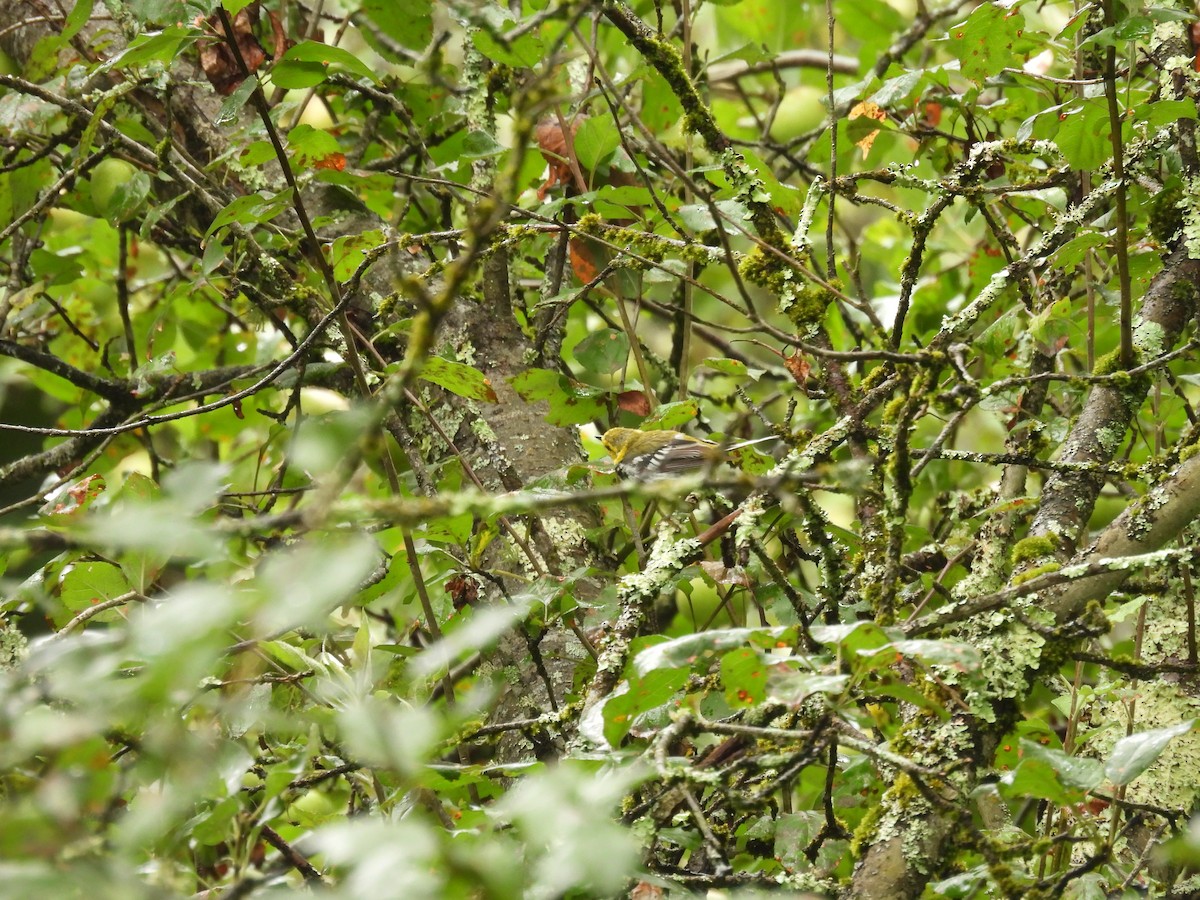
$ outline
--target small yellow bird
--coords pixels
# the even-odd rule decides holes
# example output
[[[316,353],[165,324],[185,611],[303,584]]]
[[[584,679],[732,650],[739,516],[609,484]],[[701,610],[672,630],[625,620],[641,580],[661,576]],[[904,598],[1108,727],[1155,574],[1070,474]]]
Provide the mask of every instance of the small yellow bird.
[[[675,431],[643,431],[638,429],[617,427],[606,431],[600,440],[614,462],[617,473],[624,478],[644,480],[679,475],[700,470],[723,460],[728,452],[755,444],[778,439],[774,435],[724,446],[711,441],[697,438]]]

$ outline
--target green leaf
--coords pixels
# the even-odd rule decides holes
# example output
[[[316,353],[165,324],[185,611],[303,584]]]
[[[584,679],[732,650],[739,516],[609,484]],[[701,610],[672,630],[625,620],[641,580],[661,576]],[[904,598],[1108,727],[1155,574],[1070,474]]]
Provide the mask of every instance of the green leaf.
[[[421,378],[463,397],[494,403],[498,403],[498,398],[487,377],[477,370],[464,364],[434,356],[427,359],[420,374]]]
[[[766,696],[768,670],[758,650],[751,648],[738,648],[722,656],[720,666],[721,679],[725,690],[725,697],[730,706],[735,708],[750,706],[761,702]]]
[[[154,61],[169,63],[177,56],[184,44],[190,44],[198,38],[199,32],[191,27],[173,26],[157,32],[152,32],[141,35],[130,42],[126,49],[102,65],[99,71],[108,71],[112,69],[122,69]]]
[[[925,662],[951,667],[963,671],[973,671],[978,670],[982,662],[979,652],[972,646],[963,642],[930,640],[904,640],[892,642],[879,649],[864,651],[871,655],[894,653],[919,659]]]
[[[1061,333],[1070,323],[1071,300],[1065,297],[1059,299],[1048,305],[1030,320],[1030,333],[1040,341],[1048,341],[1052,335]]]
[[[624,332],[610,328],[592,332],[577,344],[574,349],[574,356],[586,370],[597,374],[608,375],[624,368],[628,360],[629,348],[629,340]]]
[[[810,629],[813,639],[821,643],[836,645],[843,654],[855,655],[876,650],[890,642],[889,634],[877,624],[863,621],[840,625],[816,626]]]
[[[415,50],[423,50],[431,41],[433,32],[432,19],[432,0],[362,0],[362,12],[377,25],[383,33],[405,47]]]
[[[576,156],[581,168],[587,172],[594,172],[603,160],[614,152],[620,144],[620,136],[613,121],[606,117],[594,116],[583,121],[574,137],[573,144]]]
[[[279,640],[260,641],[255,647],[271,659],[277,662],[286,669],[295,672],[308,671],[323,672],[326,668],[296,646],[286,641]]]
[[[260,194],[250,194],[236,198],[216,216],[205,233],[206,239],[222,228],[235,223],[247,226],[267,221],[280,213],[290,204],[292,189],[288,188],[273,196],[264,196]]]
[[[464,513],[457,516],[443,516],[425,520],[417,531],[419,536],[434,543],[457,545],[463,545],[470,539],[475,519],[471,513]]]
[[[1194,102],[1183,100],[1165,100],[1151,103],[1140,104],[1133,108],[1133,116],[1136,121],[1144,121],[1155,126],[1169,125],[1182,119],[1197,119],[1197,110]]]
[[[649,647],[637,654],[634,660],[634,668],[640,677],[658,668],[669,668],[690,667],[700,662],[711,661],[718,651],[739,647],[757,637],[768,636],[777,641],[792,633],[790,629],[782,627],[771,628],[746,628],[716,629],[672,639]]]
[[[1046,747],[1023,738],[1020,743],[1022,760],[1014,771],[1003,776],[1000,782],[1001,793],[1008,798],[1029,798],[1046,800],[1062,806],[1081,802],[1087,793],[1100,785],[1104,776],[1102,763],[1098,760],[1072,756],[1060,750]]]
[[[1105,235],[1092,231],[1080,234],[1065,244],[1051,256],[1055,261],[1056,265],[1065,270],[1070,270],[1082,262],[1086,255],[1087,250],[1103,246],[1108,243],[1108,239]]]
[[[356,631],[352,647],[355,663],[355,667],[358,671],[360,676],[360,683],[362,687],[369,687],[369,675],[371,667],[371,656],[372,642],[369,617],[363,616]]]
[[[67,17],[58,36],[64,43],[69,41],[79,33],[82,28],[89,20],[92,14],[94,6],[94,0],[77,0],[73,7],[71,12]]]
[[[71,564],[62,578],[60,589],[60,596],[65,607],[73,614],[96,604],[122,595],[130,591],[130,585],[120,568],[108,562],[96,562],[82,561]]]
[[[755,45],[764,44],[771,50],[778,51],[795,45],[790,42],[798,35],[807,34],[807,24],[812,15],[811,9],[807,4],[786,2],[744,2],[736,3],[722,2],[716,16],[722,25],[751,40]],[[872,22],[873,27],[878,27],[878,23]]]
[[[272,145],[269,141],[262,140],[249,143],[241,152],[238,159],[240,165],[248,167],[256,166],[275,158],[276,154]]]
[[[1108,27],[1099,30],[1089,35],[1083,40],[1079,42],[1078,49],[1116,47],[1119,42],[1116,36],[1114,28]]]
[[[1138,16],[1134,15],[1124,19],[1115,26],[1114,33],[1119,40],[1129,41],[1144,40],[1150,37],[1153,33],[1155,25],[1154,20],[1147,16]],[[1194,105],[1192,111],[1194,118],[1195,112]]]
[[[994,768],[1001,772],[1014,771],[1022,757],[1022,741],[1027,740],[1043,746],[1061,749],[1061,742],[1058,736],[1046,722],[1035,719],[1029,719],[1017,723],[1014,729],[999,743],[993,762]]]
[[[763,374],[763,369],[752,369],[740,360],[710,357],[703,360],[699,365],[704,367],[713,369],[725,375],[740,378],[752,378],[756,380]]]
[[[676,430],[696,419],[699,413],[699,408],[695,400],[687,400],[661,404],[654,413],[643,422],[643,427],[649,430]]]
[[[703,204],[691,204],[680,207],[676,212],[683,224],[692,231],[701,233],[716,229],[716,222],[709,207]]]
[[[579,383],[557,373],[541,369],[529,369],[511,378],[510,382],[521,397],[528,401],[546,401],[549,406],[547,421],[558,426],[577,425],[601,420],[607,412],[603,399],[608,392]]]
[[[1006,311],[980,333],[975,345],[983,352],[991,354],[1003,352],[1015,338],[1020,326],[1020,320],[1018,314],[1011,309]]]
[[[926,709],[941,719],[949,719],[949,714],[942,700],[930,697],[900,678],[891,667],[885,668],[876,667],[867,677],[861,678],[855,686],[864,696],[877,698],[885,702],[908,702],[916,708]]]
[[[661,74],[655,70],[651,70],[644,79],[642,90],[642,119],[651,133],[660,134],[674,126],[682,114],[682,105]]]
[[[1116,742],[1104,768],[1105,774],[1114,785],[1127,785],[1154,763],[1174,738],[1190,733],[1196,727],[1197,719],[1190,719],[1176,725],[1129,735]]]
[[[315,41],[302,41],[286,51],[272,71],[272,80],[278,85],[284,87],[295,87],[295,85],[282,84],[276,75],[280,65],[299,64],[301,69],[314,63],[322,68],[322,81],[325,69],[334,64],[353,74],[371,81],[377,81],[375,72],[357,56],[347,50]],[[304,87],[313,86],[305,83]]]
[[[504,146],[498,142],[493,135],[485,131],[474,130],[467,133],[464,139],[462,147],[462,157],[469,159],[480,159],[498,155],[505,150]]]
[[[1073,168],[1094,170],[1111,157],[1112,148],[1109,139],[1110,130],[1107,110],[1101,100],[1086,101],[1080,109],[1070,114],[1062,121],[1054,138],[1055,143]]]
[[[647,672],[643,677],[633,678],[623,686],[627,689],[614,695],[603,704],[604,738],[613,746],[617,746],[628,732],[637,716],[661,706],[671,700],[687,682],[690,673],[685,669],[658,669]]]
[[[962,73],[979,85],[1006,67],[1020,67],[1023,61],[1017,54],[1017,43],[1024,26],[1024,18],[1019,7],[1006,9],[997,4],[985,3],[977,7],[963,24],[949,28],[948,39],[950,52],[960,60]]]
[[[879,106],[887,109],[907,99],[921,81],[925,74],[924,70],[915,70],[887,80],[868,98]]]
[[[288,148],[292,153],[295,164],[302,168],[311,168],[318,162],[341,152],[341,148],[336,138],[327,131],[302,124],[292,129],[288,134]]]
[[[349,279],[367,258],[369,253],[384,244],[386,240],[382,232],[374,229],[356,234],[344,235],[335,239],[331,248],[330,259],[336,277],[340,282]]]
[[[209,811],[199,816],[191,831],[192,838],[201,846],[215,846],[230,837],[233,823],[240,809],[240,804],[236,795],[221,800]]]
[[[327,73],[325,66],[318,62],[290,61],[281,61],[271,68],[270,77],[273,84],[279,88],[291,90],[302,90],[315,87],[324,81]]]
[[[214,119],[214,125],[229,125],[236,121],[241,111],[260,83],[256,75],[252,73],[248,78],[244,79],[230,95],[226,97]],[[271,156],[275,155],[272,148]]]
[[[753,836],[762,838],[773,837],[775,857],[791,869],[806,867],[811,864],[803,852],[821,832],[825,823],[823,815],[814,809],[802,812],[780,814],[777,819],[766,818],[754,831]]]
[[[812,694],[821,693],[836,695],[842,693],[850,682],[851,676],[847,674],[825,674],[808,671],[797,671],[789,669],[777,669],[770,673],[766,689],[766,697],[773,701],[796,707]]]
[[[928,886],[935,892],[935,896],[949,898],[957,900],[979,896],[989,882],[989,871],[986,865],[980,865],[960,874],[932,883]]]
[[[515,68],[533,68],[544,59],[545,49],[541,40],[532,32],[525,33],[508,43],[503,43],[482,30],[476,30],[471,33],[471,42],[479,52],[493,61]]]
[[[652,202],[652,195],[647,188],[629,185],[618,186],[614,185],[604,185],[596,191],[581,195],[579,199],[587,201],[600,200],[606,201],[614,207],[622,207],[629,208],[647,205]]]

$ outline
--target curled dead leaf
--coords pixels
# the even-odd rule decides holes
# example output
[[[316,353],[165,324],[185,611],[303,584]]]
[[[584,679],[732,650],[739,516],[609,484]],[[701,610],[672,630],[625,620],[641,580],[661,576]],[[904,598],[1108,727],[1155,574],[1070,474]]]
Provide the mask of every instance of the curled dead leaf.
[[[737,586],[749,588],[751,584],[750,579],[745,569],[740,566],[728,567],[718,561],[701,561],[700,567],[713,581],[722,586]]]
[[[216,91],[223,96],[231,95],[245,80],[242,68],[228,42],[220,16],[212,15],[205,22],[218,36],[201,46],[199,53],[202,70]],[[258,3],[256,2],[238,12],[232,21],[233,37],[246,70],[253,74],[268,57],[253,32],[254,22],[258,15]]]
[[[807,359],[798,352],[783,359],[784,365],[787,370],[792,377],[799,388],[807,394],[806,382],[811,370],[811,366]]]
[[[549,168],[548,176],[537,192],[538,200],[544,200],[549,190],[559,184],[570,184],[574,181],[570,161],[571,155],[566,136],[557,119],[552,118],[543,120],[535,128],[535,139],[543,156],[547,161]],[[568,126],[572,140],[585,117],[577,116]]]
[[[323,158],[316,160],[313,167],[318,170],[323,169],[327,169],[337,171],[344,171],[346,164],[346,156],[339,152],[330,154]]]
[[[586,284],[596,279],[599,273],[594,254],[586,239],[572,236],[568,244],[568,253],[572,268],[577,278],[582,282]]]
[[[643,391],[623,391],[617,395],[617,405],[622,410],[643,417],[648,416],[651,410],[649,399]]]
[[[870,101],[863,101],[853,106],[848,115],[848,119],[852,120],[863,117],[869,118],[878,121],[883,121],[886,117],[886,112],[876,104]],[[873,130],[857,141],[856,145],[862,150],[864,157],[868,154],[880,130]]]

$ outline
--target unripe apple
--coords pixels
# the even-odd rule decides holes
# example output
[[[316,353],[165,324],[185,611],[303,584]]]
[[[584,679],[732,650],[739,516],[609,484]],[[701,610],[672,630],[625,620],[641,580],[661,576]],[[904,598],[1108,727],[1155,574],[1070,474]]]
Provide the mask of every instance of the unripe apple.
[[[335,126],[336,124],[330,113],[328,106],[318,98],[314,96],[309,101],[303,110],[296,124],[303,124],[308,125],[318,130],[327,130]],[[294,95],[307,94],[307,92],[295,91]]]
[[[311,827],[345,813],[345,806],[340,800],[319,789],[310,789],[288,805],[284,813],[285,818],[290,822],[307,827]]]
[[[775,141],[784,142],[792,140],[820,126],[826,118],[826,109],[821,101],[827,96],[825,91],[815,86],[802,85],[789,89],[783,96],[770,130],[770,135]]]
[[[116,191],[131,180],[135,170],[133,166],[124,160],[110,157],[99,162],[91,171],[90,179],[92,200],[96,209],[103,214],[108,209]]]

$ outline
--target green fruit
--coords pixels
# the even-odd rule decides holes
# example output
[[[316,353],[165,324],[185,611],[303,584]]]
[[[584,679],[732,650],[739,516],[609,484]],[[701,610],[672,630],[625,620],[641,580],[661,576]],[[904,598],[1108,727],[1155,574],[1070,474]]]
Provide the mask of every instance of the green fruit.
[[[336,816],[345,814],[345,806],[329,794],[316,788],[307,791],[289,805],[285,811],[284,816],[288,821],[298,825],[309,827],[316,825]]]
[[[310,99],[298,119],[297,124],[304,124],[323,131],[335,127],[336,123],[331,115],[327,105],[314,97]],[[302,96],[308,92],[294,91],[290,95]]]
[[[779,142],[787,142],[815,129],[823,123],[826,117],[826,109],[822,102],[826,95],[826,91],[812,86],[803,85],[789,89],[783,96],[770,130],[770,137]]]
[[[103,213],[108,209],[117,190],[131,181],[135,170],[130,163],[115,158],[105,158],[92,169],[90,179],[92,200],[97,210]]]

